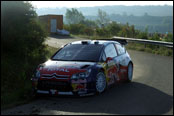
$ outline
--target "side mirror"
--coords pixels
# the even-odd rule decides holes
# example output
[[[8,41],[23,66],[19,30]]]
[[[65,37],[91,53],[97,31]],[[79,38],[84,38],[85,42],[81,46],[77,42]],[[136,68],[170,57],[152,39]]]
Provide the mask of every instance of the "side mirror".
[[[107,63],[112,60],[114,59],[110,57],[107,57],[106,62]]]

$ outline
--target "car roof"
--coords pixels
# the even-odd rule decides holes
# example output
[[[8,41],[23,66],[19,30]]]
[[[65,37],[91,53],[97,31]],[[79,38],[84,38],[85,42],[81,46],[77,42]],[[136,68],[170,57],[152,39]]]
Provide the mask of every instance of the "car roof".
[[[88,45],[93,44],[100,44],[105,46],[110,43],[114,43],[121,44],[118,42],[114,41],[100,40],[83,40],[81,41],[77,41],[70,43],[73,44],[90,44]]]

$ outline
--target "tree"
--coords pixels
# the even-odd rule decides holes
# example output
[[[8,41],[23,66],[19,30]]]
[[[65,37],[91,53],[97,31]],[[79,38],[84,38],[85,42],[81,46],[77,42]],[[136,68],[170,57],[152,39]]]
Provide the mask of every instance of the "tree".
[[[109,19],[107,13],[103,11],[100,9],[98,9],[98,17],[97,22],[99,25],[101,27],[108,23],[109,21]]]
[[[87,19],[82,21],[79,23],[83,24],[88,27],[92,28],[96,28],[97,26],[96,22],[91,20],[89,20]]]
[[[110,33],[112,36],[116,36],[119,31],[121,30],[121,26],[114,21],[107,26],[107,27],[110,32]]]
[[[3,95],[8,92],[9,93],[5,95],[20,95],[14,97],[19,97],[25,94],[22,92],[27,92],[29,91],[24,91],[26,87],[30,86],[29,84],[25,84],[31,82],[31,78],[35,69],[36,69],[37,65],[45,61],[46,59],[47,50],[46,49],[46,45],[43,44],[47,35],[46,31],[44,29],[40,23],[34,8],[29,2],[17,1],[2,1],[1,4],[1,69],[2,73],[1,74],[1,83],[2,87],[1,92]],[[16,94],[17,92],[22,94]],[[14,101],[13,99],[11,102]]]
[[[2,32],[1,39],[2,43],[1,46],[5,52],[12,51],[21,52],[22,55],[32,51],[32,50],[36,49],[41,46],[44,41],[46,36],[46,32],[45,31],[37,19],[37,15],[34,9],[30,3],[29,2],[25,2],[3,1],[1,7],[1,18],[2,16],[1,25],[1,34]],[[26,49],[30,51],[21,50],[21,48],[25,48]],[[20,47],[19,45],[20,43]]]
[[[84,20],[85,18],[82,13],[77,10],[78,9],[72,8],[71,10],[67,9],[66,14],[66,16],[65,16],[68,23],[71,24],[77,24]]]

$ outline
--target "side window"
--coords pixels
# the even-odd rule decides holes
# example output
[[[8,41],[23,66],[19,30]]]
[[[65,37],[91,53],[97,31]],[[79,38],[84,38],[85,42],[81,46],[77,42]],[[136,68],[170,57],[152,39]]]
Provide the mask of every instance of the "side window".
[[[116,47],[119,55],[121,55],[125,53],[126,51],[124,47],[125,46],[123,46],[119,44],[115,44]]]
[[[115,48],[113,44],[108,44],[110,45],[107,45],[104,51],[105,51],[106,57],[111,57],[112,58],[118,55],[117,54],[117,53]]]
[[[103,51],[102,57],[102,61],[106,61],[106,56],[104,52]]]

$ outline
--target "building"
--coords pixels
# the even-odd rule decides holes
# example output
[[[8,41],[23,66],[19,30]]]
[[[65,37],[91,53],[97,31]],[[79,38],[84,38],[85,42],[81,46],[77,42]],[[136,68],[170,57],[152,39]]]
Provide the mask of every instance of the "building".
[[[56,31],[57,29],[62,30],[63,28],[63,15],[54,15],[48,14],[50,15],[43,15],[39,16],[39,20],[42,20],[40,21],[44,23],[47,25],[45,25],[49,33],[56,33]]]

